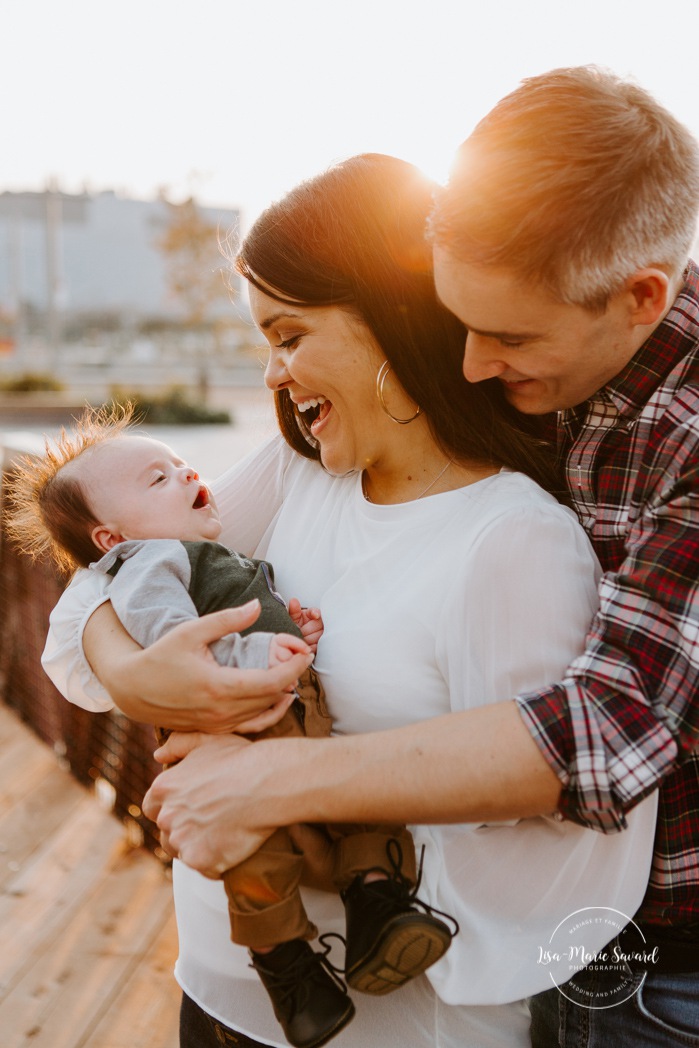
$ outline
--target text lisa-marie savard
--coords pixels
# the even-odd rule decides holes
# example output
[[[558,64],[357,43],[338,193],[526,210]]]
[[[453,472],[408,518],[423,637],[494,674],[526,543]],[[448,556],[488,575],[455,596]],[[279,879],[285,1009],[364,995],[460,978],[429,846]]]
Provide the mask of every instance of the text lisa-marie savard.
[[[603,950],[595,954],[590,952],[583,946],[570,946],[565,953],[556,952],[539,947],[538,964],[546,965],[556,962],[567,961],[576,963],[586,967],[591,964],[604,964],[615,965],[632,962],[650,965],[657,963],[658,959],[658,946],[648,951],[643,950],[627,952],[622,950],[617,943],[609,950]]]

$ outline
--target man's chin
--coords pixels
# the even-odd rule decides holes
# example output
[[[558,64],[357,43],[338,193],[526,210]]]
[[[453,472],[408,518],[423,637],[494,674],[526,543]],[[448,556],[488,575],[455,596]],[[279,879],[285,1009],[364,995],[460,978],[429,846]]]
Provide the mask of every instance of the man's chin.
[[[556,409],[545,403],[540,396],[536,396],[533,387],[533,383],[528,382],[503,384],[505,398],[511,406],[523,414],[532,415],[538,415],[547,414]]]

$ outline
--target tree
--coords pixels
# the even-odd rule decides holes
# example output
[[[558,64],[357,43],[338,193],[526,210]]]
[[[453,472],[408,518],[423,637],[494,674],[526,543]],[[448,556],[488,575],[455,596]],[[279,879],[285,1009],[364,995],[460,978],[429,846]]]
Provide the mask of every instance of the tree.
[[[165,256],[170,290],[182,304],[187,325],[201,326],[212,320],[212,313],[216,313],[215,306],[230,300],[230,292],[224,277],[224,261],[221,254],[219,232],[217,225],[208,219],[192,196],[180,204],[174,203],[161,196],[167,210],[166,228],[158,240],[158,246]]]
[[[209,384],[208,373],[211,342],[217,350],[222,329],[232,319],[231,288],[225,274],[225,264],[220,247],[220,231],[217,225],[206,216],[192,196],[181,203],[173,203],[162,192],[160,198],[166,209],[166,221],[164,230],[155,243],[165,258],[169,290],[182,306],[184,327],[200,334],[202,340],[199,355],[199,383],[202,399],[206,399]]]

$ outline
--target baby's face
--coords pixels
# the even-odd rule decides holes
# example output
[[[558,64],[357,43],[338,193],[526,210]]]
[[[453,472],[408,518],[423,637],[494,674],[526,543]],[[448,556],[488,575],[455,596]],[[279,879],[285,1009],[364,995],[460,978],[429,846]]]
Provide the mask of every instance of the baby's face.
[[[116,438],[86,452],[80,466],[81,476],[88,500],[97,520],[123,539],[169,538],[192,541],[217,539],[222,531],[218,511],[209,489],[200,481],[196,472],[188,466],[165,444],[144,436],[129,435]]]

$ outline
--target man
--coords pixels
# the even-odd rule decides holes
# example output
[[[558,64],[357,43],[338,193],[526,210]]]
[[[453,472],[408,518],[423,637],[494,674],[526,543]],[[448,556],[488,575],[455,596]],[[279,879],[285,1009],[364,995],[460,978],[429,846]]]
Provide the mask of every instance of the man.
[[[699,1044],[699,702],[699,290],[699,270],[687,260],[699,209],[699,147],[687,131],[641,89],[595,69],[560,70],[526,82],[488,115],[461,148],[450,183],[437,203],[431,227],[439,295],[468,328],[463,369],[468,381],[499,379],[511,404],[526,415],[559,416],[553,421],[573,503],[602,560],[601,605],[585,647],[563,681],[533,695],[374,736],[280,745],[265,765],[244,751],[233,775],[229,740],[171,742],[162,758],[191,757],[157,781],[147,799],[147,811],[158,818],[172,849],[200,869],[214,871],[239,860],[274,825],[305,821],[384,820],[431,822],[507,819],[553,811],[604,833],[623,830],[626,812],[660,786],[660,808],[653,866],[645,901],[636,917],[652,960],[635,963],[627,1002],[604,1008],[605,977],[591,972],[592,1007],[571,1003],[563,986],[533,1001],[535,1046]],[[300,766],[305,779],[298,788],[286,789]],[[241,629],[246,623],[227,618],[227,629]]]
[[[544,757],[563,785],[558,809],[568,818],[607,832],[623,826],[625,812],[660,784],[658,825],[649,888],[636,920],[660,955],[642,989],[654,1012],[662,989],[657,1021],[644,1019],[633,1005],[600,1011],[593,1021],[554,989],[534,1003],[535,1044],[598,1044],[594,1030],[582,1041],[579,1027],[593,1026],[612,1044],[674,1043],[672,1028],[699,1036],[699,763],[697,758],[699,611],[699,271],[688,259],[699,205],[699,152],[691,134],[638,87],[596,69],[565,69],[532,79],[499,103],[461,147],[450,182],[436,206],[432,224],[438,294],[468,328],[463,371],[470,382],[498,378],[511,405],[531,416],[557,411],[558,446],[573,504],[602,562],[601,606],[584,653],[564,683],[518,701],[523,718]],[[558,1041],[559,1012],[569,1040]],[[668,1039],[652,1040],[664,1020]]]

